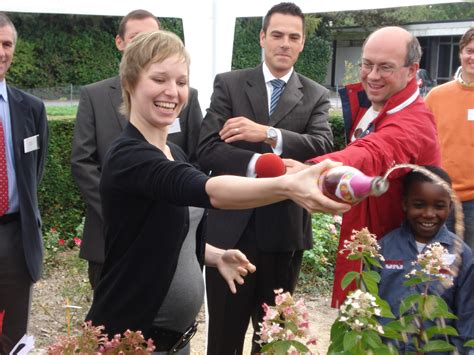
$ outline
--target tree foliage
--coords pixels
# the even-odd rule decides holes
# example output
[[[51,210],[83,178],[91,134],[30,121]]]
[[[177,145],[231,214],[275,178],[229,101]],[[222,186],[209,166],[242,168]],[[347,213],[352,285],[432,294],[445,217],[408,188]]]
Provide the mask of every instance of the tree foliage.
[[[390,25],[401,25],[416,22],[439,21],[450,21],[471,19],[474,18],[474,6],[472,0],[468,2],[445,4],[414,6],[396,8],[369,10],[352,11],[329,13],[327,15],[329,20],[333,21],[334,27],[342,27],[355,26],[367,29]]]

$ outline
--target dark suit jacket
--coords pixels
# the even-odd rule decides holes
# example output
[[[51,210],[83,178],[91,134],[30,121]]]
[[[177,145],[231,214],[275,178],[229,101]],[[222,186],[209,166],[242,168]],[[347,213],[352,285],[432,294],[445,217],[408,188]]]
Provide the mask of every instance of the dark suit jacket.
[[[79,256],[92,262],[103,263],[104,259],[104,239],[103,224],[99,191],[99,182],[105,155],[112,141],[116,139],[127,124],[127,120],[119,111],[122,101],[120,80],[118,76],[85,86],[82,90],[77,115],[72,148],[71,164],[73,176],[87,205],[83,239]],[[198,102],[196,89],[190,88],[188,105],[183,109],[179,116],[181,128],[181,132],[168,135],[170,140],[180,146],[188,156],[191,162],[196,161],[195,152],[199,136],[199,131],[202,119],[202,113]]]
[[[48,129],[45,108],[43,102],[37,98],[13,87],[7,86],[12,128],[13,145],[17,186],[19,199],[21,222],[21,237],[25,253],[26,264],[33,282],[35,282],[42,276],[43,246],[41,236],[41,219],[38,207],[37,191],[38,185],[42,177],[47,153]],[[39,149],[25,153],[24,139],[37,135]]]
[[[295,72],[290,78],[275,110],[270,118],[268,113],[267,92],[261,65],[252,69],[239,70],[217,75],[215,79],[214,90],[211,100],[211,105],[202,124],[198,149],[198,161],[203,171],[211,171],[213,175],[229,174],[245,176],[249,161],[255,152],[263,153],[272,151],[270,146],[264,142],[252,143],[241,141],[229,145],[221,140],[218,133],[228,118],[239,116],[244,116],[258,123],[275,127],[281,130],[283,139],[283,158],[290,158],[301,161],[329,152],[332,148],[332,133],[327,120],[327,114],[330,104],[328,96],[328,90],[311,80]],[[256,209],[234,211],[209,210],[207,232],[208,242],[218,247],[227,248],[234,247],[242,234],[253,212],[255,213],[257,241],[259,249],[268,252],[278,252],[307,249],[312,246],[311,229],[311,218],[302,208],[290,201],[285,201]]]

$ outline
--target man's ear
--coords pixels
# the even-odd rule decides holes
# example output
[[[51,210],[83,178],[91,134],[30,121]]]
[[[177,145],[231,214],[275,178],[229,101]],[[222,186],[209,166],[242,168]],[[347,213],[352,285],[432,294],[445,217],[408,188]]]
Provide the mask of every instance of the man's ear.
[[[260,44],[261,48],[264,48],[264,42],[266,34],[265,33],[263,30],[263,28],[260,32],[260,36],[259,34],[260,40]]]
[[[419,68],[419,64],[417,63],[413,63],[408,67],[409,69],[409,81],[410,81],[414,78],[416,78],[416,74]]]
[[[123,39],[118,35],[115,38],[115,42],[117,49],[121,52],[123,52],[125,49],[125,44]]]

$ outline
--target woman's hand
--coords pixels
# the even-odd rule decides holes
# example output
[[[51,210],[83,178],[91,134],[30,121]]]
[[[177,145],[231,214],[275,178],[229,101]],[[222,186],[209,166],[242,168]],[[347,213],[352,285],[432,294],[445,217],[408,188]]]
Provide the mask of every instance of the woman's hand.
[[[350,205],[337,202],[325,196],[319,188],[318,181],[321,174],[325,171],[331,168],[342,165],[341,163],[330,161],[332,160],[325,160],[320,163],[306,168],[294,174],[283,176],[279,178],[285,179],[284,183],[288,188],[288,197],[311,213],[316,212],[324,212],[334,214],[342,213],[346,212],[350,209]]]
[[[235,282],[236,282],[240,285],[244,284],[244,278],[248,273],[252,273],[256,271],[256,268],[247,258],[240,250],[233,249],[226,250],[222,255],[217,261],[217,268],[222,277],[225,279],[228,284],[230,291],[234,294],[237,292]]]
[[[256,268],[240,250],[232,249],[226,250],[215,247],[209,244],[206,244],[205,257],[205,262],[206,266],[210,266],[217,267],[218,271],[228,284],[231,292],[235,294],[237,292],[235,282],[241,285],[244,283],[244,277],[249,273],[255,272]]]
[[[310,165],[307,165],[298,161],[291,159],[282,159],[284,163],[286,170],[286,174],[288,175],[297,173],[302,170],[304,170],[310,167]]]

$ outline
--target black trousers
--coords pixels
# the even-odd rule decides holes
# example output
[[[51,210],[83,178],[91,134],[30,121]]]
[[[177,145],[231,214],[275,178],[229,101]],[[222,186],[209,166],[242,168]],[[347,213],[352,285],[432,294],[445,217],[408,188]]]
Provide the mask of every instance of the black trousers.
[[[245,335],[251,318],[254,330],[252,349],[252,355],[260,350],[260,346],[254,342],[259,339],[255,333],[259,328],[258,323],[262,322],[263,314],[262,304],[274,305],[275,294],[273,290],[281,288],[285,291],[294,292],[296,285],[302,260],[303,251],[268,253],[257,250],[254,219],[252,218],[235,248],[240,249],[257,268],[256,273],[247,275],[244,285],[237,285],[237,294],[232,294],[224,280],[215,268],[206,268],[206,287],[209,317],[207,355],[231,355],[242,354]]]
[[[8,354],[26,332],[27,328],[29,312],[31,303],[32,283],[26,264],[21,238],[21,231],[19,221],[14,221],[0,226],[0,311],[4,310],[5,312],[3,323],[3,333],[1,339],[3,351]]]
[[[95,290],[100,280],[103,267],[104,264],[90,261],[88,261],[88,272],[89,280],[92,290]]]

